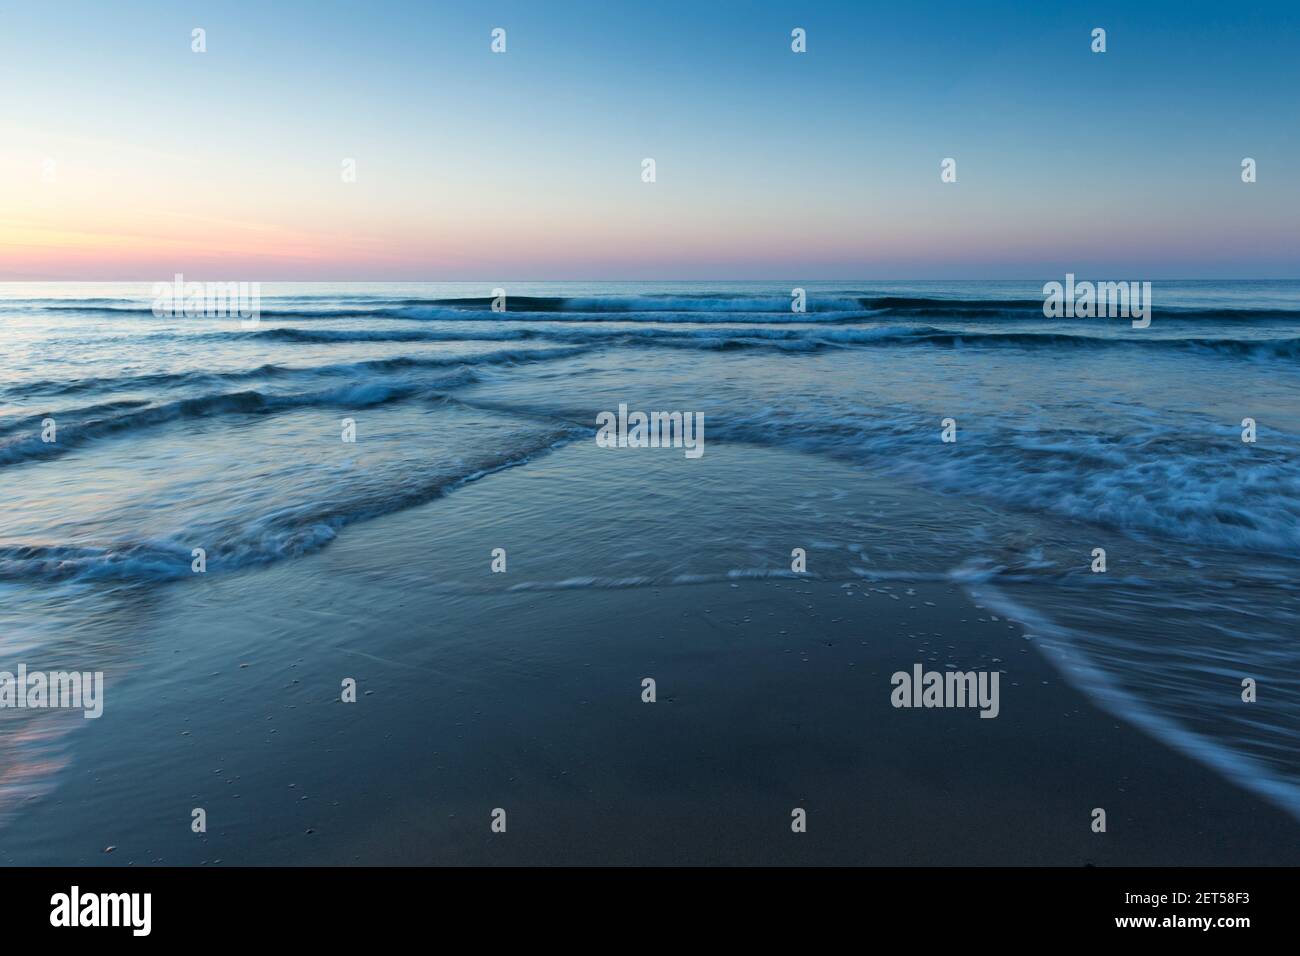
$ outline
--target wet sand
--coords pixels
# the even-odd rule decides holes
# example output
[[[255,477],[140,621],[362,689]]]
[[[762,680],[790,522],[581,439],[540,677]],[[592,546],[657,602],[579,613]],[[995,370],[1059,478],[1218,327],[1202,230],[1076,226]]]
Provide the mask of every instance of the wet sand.
[[[954,585],[781,578],[638,587],[509,591],[546,562],[529,553],[557,536],[617,536],[618,527],[574,528],[527,504],[539,481],[589,480],[594,449],[581,446],[485,479],[427,505],[357,525],[320,553],[262,569],[162,587],[140,595],[129,621],[134,660],[110,678],[104,715],[68,737],[74,754],[51,792],[28,801],[5,830],[0,859],[4,864],[802,864],[1293,865],[1300,861],[1300,827],[1289,816],[1101,711],[1065,683],[1020,627],[976,606]],[[1000,716],[982,720],[974,709],[894,709],[889,675],[917,664],[1001,671]],[[493,538],[510,539],[511,570],[499,576],[488,571]],[[807,810],[807,833],[790,832],[793,808]],[[342,680],[357,680],[357,703],[340,701]],[[192,809],[207,813],[207,833],[191,833]],[[506,809],[506,833],[490,832],[493,809]],[[1090,830],[1095,807],[1107,810],[1107,833]],[[482,566],[469,585],[446,568]],[[640,699],[646,676],[657,681],[657,702]]]

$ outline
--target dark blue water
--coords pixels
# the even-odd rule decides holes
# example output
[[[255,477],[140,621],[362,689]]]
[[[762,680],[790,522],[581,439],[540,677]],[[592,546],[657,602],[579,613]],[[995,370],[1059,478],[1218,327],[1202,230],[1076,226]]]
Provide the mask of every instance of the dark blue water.
[[[6,660],[93,640],[96,598],[121,588],[186,587],[194,547],[205,549],[209,574],[254,568],[321,549],[357,522],[437,500],[505,468],[535,468],[555,446],[593,439],[596,414],[619,407],[702,411],[707,445],[766,446],[854,466],[913,491],[926,517],[864,511],[845,488],[842,508],[808,505],[775,475],[766,494],[713,502],[688,537],[556,558],[556,569],[588,564],[591,573],[538,578],[521,586],[633,586],[780,571],[788,562],[788,537],[729,539],[727,514],[785,514],[829,555],[817,572],[824,577],[959,580],[987,605],[1027,624],[1047,654],[1102,706],[1300,815],[1297,561],[1300,557],[1300,282],[1154,282],[1151,326],[1116,318],[1046,319],[1041,282],[935,283],[505,283],[505,312],[492,312],[493,284],[263,285],[259,321],[155,316],[151,284],[4,284],[0,298],[0,655]],[[593,525],[608,525],[627,504],[593,498]],[[1259,703],[1241,703],[1241,678],[1258,680]],[[1108,572],[1091,572],[1093,548],[1107,549]],[[958,441],[940,442],[942,419],[956,420]],[[882,528],[898,530],[888,546],[865,546]],[[793,287],[806,290],[806,312],[791,312]],[[356,423],[357,443],[341,441],[343,419]],[[1244,418],[1256,421],[1257,442],[1242,442]],[[698,501],[664,503],[688,519]],[[47,418],[56,423],[57,441],[41,440]]]

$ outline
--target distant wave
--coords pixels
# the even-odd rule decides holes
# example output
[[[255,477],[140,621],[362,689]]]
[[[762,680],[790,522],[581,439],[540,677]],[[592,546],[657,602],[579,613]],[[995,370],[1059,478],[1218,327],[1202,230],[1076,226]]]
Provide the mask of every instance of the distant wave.
[[[287,326],[248,331],[211,334],[210,338],[215,341],[239,339],[305,344],[381,342],[445,342],[468,341],[515,341],[547,337],[544,332],[529,329],[513,330],[485,330],[479,333],[473,330],[437,331],[420,329],[311,329]]]
[[[254,368],[225,372],[195,371],[150,373],[109,377],[91,377],[74,380],[43,380],[16,384],[0,391],[0,395],[19,397],[68,395],[105,390],[189,386],[271,379],[346,376],[358,377],[370,374],[481,365],[516,365],[574,356],[585,350],[581,346],[522,350],[509,350],[467,355],[404,356],[323,366],[293,367],[267,363]],[[0,423],[0,434],[14,429],[17,425]],[[32,420],[23,420],[23,426],[29,426]]]
[[[327,329],[281,326],[254,330],[190,334],[154,333],[138,337],[143,344],[164,340],[227,342],[240,340],[310,345],[377,343],[531,342],[591,346],[640,345],[709,350],[764,348],[792,352],[863,346],[927,345],[944,348],[987,347],[1101,349],[1134,347],[1158,350],[1177,350],[1244,357],[1292,359],[1300,356],[1300,337],[1181,336],[1097,325],[1098,335],[1063,332],[941,328],[923,325],[878,325],[867,328],[824,326],[784,328],[771,324],[701,328],[649,323],[618,327],[583,327],[556,322],[531,327],[502,324],[440,330],[415,328]],[[70,382],[47,380],[18,384],[0,390],[0,395],[60,394],[116,387],[151,387],[172,384],[178,377],[172,373],[147,374],[107,378],[91,377]],[[252,369],[219,374],[227,380],[269,377],[294,371],[270,363]],[[443,358],[414,358],[410,361],[442,364]],[[475,357],[461,360],[449,357],[445,362],[478,361]]]
[[[301,394],[277,395],[251,390],[221,394],[213,394],[167,402],[99,417],[78,417],[78,410],[54,415],[59,424],[57,442],[45,443],[39,434],[26,434],[0,442],[0,466],[58,457],[90,442],[125,432],[185,419],[194,419],[227,414],[257,415],[295,407],[324,406],[370,407],[433,390],[428,386],[423,386],[364,382],[333,389]]]
[[[941,491],[1056,514],[1139,536],[1150,534],[1195,545],[1300,558],[1300,503],[1292,437],[1278,435],[1279,448],[1249,450],[1231,424],[1203,422],[1199,434],[1153,422],[1113,441],[1082,430],[1061,428],[1043,433],[1003,433],[992,419],[987,430],[965,436],[962,454],[935,456],[930,424],[905,415],[866,421],[856,415],[807,417],[791,424],[780,412],[759,412],[746,419],[713,417],[708,440],[793,448],[860,465],[872,465]]]
[[[758,327],[746,330],[682,330],[658,327],[631,329],[511,329],[471,331],[381,330],[320,330],[285,327],[238,334],[290,343],[509,341],[537,340],[552,342],[599,344],[642,344],[713,349],[760,347],[807,349],[854,346],[884,346],[904,344],[926,344],[949,347],[986,346],[1105,348],[1133,346],[1158,349],[1170,348],[1248,356],[1291,358],[1300,356],[1300,338],[1258,339],[1254,338],[1208,337],[1179,338],[1135,332],[1119,336],[1078,335],[1070,333],[957,331],[926,327],[893,326],[868,329],[785,329]]]
[[[730,316],[781,316],[783,322],[858,321],[891,316],[967,318],[1042,318],[1042,297],[981,299],[922,296],[888,296],[845,293],[808,295],[805,312],[793,313],[791,295],[713,294],[690,295],[621,295],[576,297],[507,295],[505,312],[492,312],[493,297],[403,298],[332,301],[328,308],[312,307],[311,300],[263,301],[260,315],[265,318],[330,319],[356,317],[426,320],[475,318],[501,320],[541,314],[555,321],[566,315],[575,321],[596,321],[603,316],[629,322],[637,315],[659,315],[653,321],[727,322]],[[1259,320],[1300,318],[1300,309],[1160,306],[1158,299],[1152,315],[1169,320],[1226,319]],[[153,316],[153,309],[137,301],[89,299],[71,301],[43,302],[25,306],[36,311],[77,311],[113,315]]]
[[[778,313],[791,314],[792,295],[734,295],[716,293],[689,296],[675,295],[654,295],[579,297],[508,296],[506,302],[507,312],[564,313],[631,313],[644,312],[749,313]],[[836,312],[861,310],[865,307],[861,298],[854,296],[821,296],[807,296],[806,307],[809,312]],[[490,309],[493,301],[491,297],[475,298],[471,297],[403,301],[405,307],[436,306],[461,310],[482,311]]]
[[[658,345],[712,349],[755,347],[783,347],[804,348],[907,340],[922,331],[905,327],[842,330],[828,329],[811,334],[799,329],[783,329],[760,326],[743,329],[686,329],[646,325],[638,328],[588,328],[565,326],[522,328],[483,328],[447,331],[431,330],[345,330],[284,327],[232,334],[259,340],[304,344],[380,342],[534,341],[580,345]]]
[[[925,326],[904,326],[783,328],[761,325],[719,328],[684,328],[649,324],[631,328],[591,328],[556,324],[543,327],[495,327],[443,330],[407,329],[316,329],[291,326],[225,333],[209,333],[183,338],[215,341],[245,340],[308,345],[371,343],[532,342],[595,347],[630,346],[726,351],[754,349],[796,353],[860,347],[927,346],[938,348],[1097,349],[1135,348],[1159,351],[1173,350],[1231,357],[1292,360],[1300,357],[1300,338],[1211,337],[1207,336],[1180,337],[1125,329],[1105,334],[947,329]],[[45,380],[0,388],[0,395],[20,396],[65,394],[110,388],[163,386],[175,383],[179,377],[168,372],[116,378],[87,378],[69,382]],[[246,380],[285,374],[293,370],[270,364],[253,369],[221,375],[226,380]],[[441,358],[414,358],[409,361],[443,363]],[[462,360],[446,359],[450,365]]]
[[[527,364],[571,357],[591,348],[625,346],[711,351],[764,350],[791,353],[809,353],[832,349],[925,346],[948,349],[973,348],[1057,349],[1125,349],[1174,350],[1211,356],[1290,361],[1300,358],[1300,338],[1263,339],[1156,336],[1140,333],[1111,337],[1033,332],[965,332],[924,327],[884,326],[867,329],[849,328],[807,330],[757,327],[742,330],[648,327],[627,329],[545,328],[507,328],[472,332],[421,330],[328,330],[277,328],[212,335],[216,341],[232,337],[300,344],[376,342],[539,342],[554,346],[528,349],[510,349],[470,355],[420,355],[302,367],[268,363],[247,369],[219,372],[200,370],[18,382],[0,389],[0,397],[27,399],[152,389],[191,389],[267,381],[290,382],[299,379],[360,377],[463,366]],[[36,430],[47,413],[62,420],[69,412],[51,412],[0,421],[0,436],[22,429]],[[127,399],[92,406],[96,414],[147,403]],[[72,411],[78,418],[92,414],[89,408]],[[0,445],[0,463],[6,462],[4,448]]]
[[[195,350],[187,347],[171,370],[112,376],[97,353],[76,368],[101,371],[92,377],[14,381],[0,388],[0,398],[22,400],[22,413],[0,418],[0,467],[38,461],[134,429],[205,417],[270,415],[282,409],[315,406],[360,407],[432,397],[490,378],[481,369],[565,359],[599,348],[653,348],[709,351],[758,350],[793,354],[852,349],[1007,349],[1047,355],[1107,350],[1206,356],[1237,386],[1240,359],[1275,362],[1280,373],[1300,356],[1295,328],[1263,330],[1228,324],[1137,331],[1121,320],[1064,320],[1043,331],[1006,317],[1043,321],[1038,299],[879,295],[840,292],[809,298],[810,314],[791,315],[787,296],[738,294],[510,297],[510,307],[536,311],[491,313],[489,298],[384,298],[355,302],[393,315],[411,310],[461,318],[456,324],[422,327],[396,323],[349,328],[307,322],[225,332],[197,329],[192,338],[238,343],[228,350],[214,349],[223,367],[255,362],[223,371],[193,367]],[[721,408],[709,409],[709,439],[776,446],[874,466],[953,494],[976,496],[1143,534],[1152,533],[1204,545],[1300,556],[1300,516],[1291,446],[1278,439],[1287,423],[1273,417],[1271,441],[1247,450],[1226,422],[1176,415],[1164,432],[1154,416],[1117,423],[1118,433],[1054,423],[1051,415],[991,412],[966,424],[960,453],[934,457],[933,422],[915,417],[915,397],[855,409],[855,398],[831,391],[828,403],[795,415],[765,408],[763,398],[741,404],[720,391]],[[466,356],[404,349],[395,357],[294,367],[295,345],[338,345],[341,359],[351,343],[453,343],[458,341],[500,343],[502,348]],[[591,409],[556,409],[548,384],[533,382],[529,401],[510,400],[501,411],[577,424],[590,422]],[[1175,309],[1177,316],[1291,316],[1300,312],[1271,309]],[[1192,383],[1209,363],[1161,361],[1162,369]],[[341,317],[354,303],[328,299],[329,308],[267,314]],[[40,422],[47,413],[59,423],[58,443],[40,441]],[[624,363],[631,374],[657,366],[639,356]],[[959,320],[972,308],[982,313],[978,327],[963,328]],[[139,340],[114,334],[114,348],[133,349]],[[1042,423],[1031,434],[1013,427],[1021,419]],[[71,407],[37,410],[47,396]],[[847,306],[871,320],[845,319]],[[1126,375],[1136,363],[1114,363]],[[725,362],[705,374],[730,372]],[[49,307],[78,308],[62,300]],[[166,348],[147,353],[166,359]]]
[[[482,478],[527,463],[590,432],[559,427],[516,447],[474,457],[452,472],[409,476],[399,484],[359,490],[352,499],[311,502],[292,509],[281,509],[243,527],[229,528],[217,534],[190,535],[184,540],[127,540],[96,544],[0,544],[0,580],[109,580],[147,582],[191,577],[191,549],[196,546],[192,538],[201,538],[206,547],[208,571],[231,571],[310,553],[328,545],[345,525],[426,503]]]
[[[55,458],[91,442],[130,430],[163,425],[174,421],[225,415],[264,415],[291,408],[312,407],[370,407],[416,397],[439,397],[444,391],[476,381],[474,366],[527,362],[581,354],[580,347],[522,352],[502,352],[460,358],[399,358],[331,367],[293,370],[270,365],[259,371],[264,374],[293,374],[308,376],[347,371],[354,379],[330,388],[284,394],[253,390],[206,394],[158,403],[131,400],[49,412],[58,425],[58,442],[42,442],[40,431],[45,414],[26,417],[0,425],[0,435],[10,436],[0,442],[0,467]],[[432,379],[387,378],[356,375],[361,372],[387,372],[448,367],[452,374]],[[178,373],[178,380],[190,384],[222,378],[198,373]],[[248,373],[233,373],[232,378],[247,377]]]

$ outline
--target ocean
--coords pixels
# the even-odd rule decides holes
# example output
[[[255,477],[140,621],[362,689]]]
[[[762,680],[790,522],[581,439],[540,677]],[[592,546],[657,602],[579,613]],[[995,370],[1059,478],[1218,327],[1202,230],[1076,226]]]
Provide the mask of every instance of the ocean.
[[[244,582],[331,551],[373,522],[417,514],[429,545],[401,557],[421,574],[410,598],[427,601],[428,641],[467,641],[500,625],[500,596],[613,591],[663,607],[666,622],[690,610],[698,585],[789,586],[794,548],[806,552],[805,580],[904,603],[921,584],[958,588],[999,625],[1013,621],[1067,684],[1105,714],[1300,819],[1300,594],[1300,281],[1154,281],[1149,328],[1122,318],[1045,318],[1042,282],[262,283],[259,320],[155,315],[153,283],[5,283],[0,296],[0,666],[105,672],[104,718],[85,723],[29,712],[0,727],[0,826],[59,791],[114,715],[114,684],[141,672],[139,637],[158,603],[224,579]],[[695,459],[673,449],[596,448],[596,416],[621,407],[703,415],[703,453]],[[320,642],[337,647],[384,609],[367,605],[314,623]],[[470,523],[458,497],[514,476],[510,498]],[[917,660],[942,668],[962,646],[960,629],[935,642],[916,634]],[[438,631],[441,602],[458,602],[465,623],[451,636]],[[617,646],[618,621],[591,620],[590,627]],[[490,570],[496,547],[509,555],[505,574]],[[805,289],[806,311],[791,312],[793,288]],[[540,530],[519,543],[510,534],[525,523]],[[1254,680],[1258,700],[1243,702],[1243,680]],[[564,470],[565,453],[583,455],[581,469]]]

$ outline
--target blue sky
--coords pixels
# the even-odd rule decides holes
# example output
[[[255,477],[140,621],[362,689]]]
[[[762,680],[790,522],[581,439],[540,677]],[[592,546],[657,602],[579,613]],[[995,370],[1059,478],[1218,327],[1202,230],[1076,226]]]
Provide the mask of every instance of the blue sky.
[[[0,3],[0,278],[141,279],[180,270],[260,279],[701,278],[993,278],[1089,273],[1139,277],[1300,276],[1300,4],[846,3],[49,3]],[[507,53],[489,51],[491,28],[507,29]],[[808,53],[790,52],[792,28],[807,29]],[[957,183],[940,183],[939,162],[957,159]],[[1258,183],[1241,183],[1240,161],[1258,160]],[[1091,29],[1107,29],[1107,53],[1091,53]],[[192,28],[207,30],[207,53],[190,51]],[[655,158],[657,182],[641,182],[642,158]],[[356,160],[356,182],[341,182],[342,160]]]

